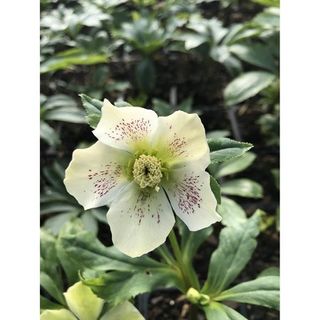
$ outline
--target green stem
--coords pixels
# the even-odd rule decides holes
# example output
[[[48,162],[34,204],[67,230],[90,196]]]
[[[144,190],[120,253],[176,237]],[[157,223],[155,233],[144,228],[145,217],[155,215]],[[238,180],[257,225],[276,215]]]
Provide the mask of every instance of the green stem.
[[[186,290],[187,290],[191,287],[195,288],[195,289],[199,290],[200,285],[196,275],[191,265],[184,263],[183,256],[179,245],[175,234],[174,229],[172,229],[169,235],[169,240],[175,257],[182,274],[185,284]]]
[[[163,259],[168,265],[176,265],[176,262],[169,251],[166,245],[165,244],[156,249],[156,251]]]

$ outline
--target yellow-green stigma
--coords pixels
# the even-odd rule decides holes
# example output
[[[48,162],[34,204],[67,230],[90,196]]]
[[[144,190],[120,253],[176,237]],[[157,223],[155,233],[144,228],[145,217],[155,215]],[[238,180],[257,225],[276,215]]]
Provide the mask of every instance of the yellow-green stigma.
[[[135,161],[133,167],[133,177],[135,182],[142,188],[146,188],[148,187],[153,188],[157,191],[159,191],[159,186],[158,186],[161,181],[163,175],[162,172],[162,166],[161,161],[154,156],[141,154]]]

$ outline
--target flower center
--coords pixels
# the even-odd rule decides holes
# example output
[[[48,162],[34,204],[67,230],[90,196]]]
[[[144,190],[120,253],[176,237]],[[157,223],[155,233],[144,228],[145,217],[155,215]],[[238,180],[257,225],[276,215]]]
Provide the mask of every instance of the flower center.
[[[133,167],[133,177],[136,183],[142,188],[148,187],[153,188],[157,191],[160,189],[158,185],[161,181],[163,175],[161,170],[162,168],[161,161],[155,157],[150,155],[146,155],[142,154],[135,161]]]

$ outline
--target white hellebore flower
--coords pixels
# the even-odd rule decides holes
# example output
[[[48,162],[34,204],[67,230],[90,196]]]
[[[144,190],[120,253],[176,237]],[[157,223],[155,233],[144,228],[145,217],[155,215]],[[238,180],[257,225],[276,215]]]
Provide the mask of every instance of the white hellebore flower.
[[[216,211],[217,202],[210,188],[210,176],[205,170],[210,162],[209,150],[204,128],[198,115],[178,111],[167,117],[158,117],[154,111],[138,107],[115,107],[108,100],[104,100],[101,119],[93,133],[99,140],[89,148],[75,150],[71,162],[66,170],[66,176],[64,182],[69,193],[73,195],[85,209],[108,205],[110,208],[107,214],[107,220],[110,226],[114,245],[122,252],[132,257],[140,256],[151,251],[164,243],[175,222],[173,211],[181,218],[191,231],[200,230],[222,219]]]

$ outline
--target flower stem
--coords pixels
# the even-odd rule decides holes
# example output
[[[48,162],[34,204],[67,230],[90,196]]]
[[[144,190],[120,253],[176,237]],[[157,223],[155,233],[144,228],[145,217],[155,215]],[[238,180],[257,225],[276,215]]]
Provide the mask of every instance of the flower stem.
[[[176,265],[176,262],[169,251],[166,245],[165,244],[156,249],[157,252],[163,259],[168,265]]]
[[[169,240],[175,257],[184,279],[186,290],[187,290],[191,287],[195,288],[195,289],[199,290],[200,285],[197,277],[191,265],[184,262],[182,253],[175,234],[174,229],[172,229],[169,235]]]

